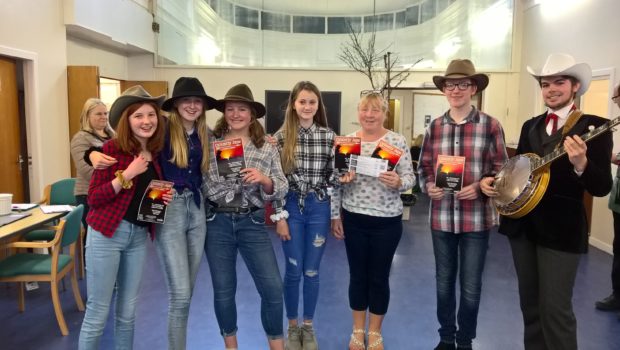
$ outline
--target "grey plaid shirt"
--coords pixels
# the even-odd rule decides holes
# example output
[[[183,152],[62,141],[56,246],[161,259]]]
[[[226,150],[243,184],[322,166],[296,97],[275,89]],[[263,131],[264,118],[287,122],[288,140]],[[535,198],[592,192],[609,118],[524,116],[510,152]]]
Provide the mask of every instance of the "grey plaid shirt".
[[[291,173],[286,175],[289,185],[289,189],[299,194],[299,207],[303,209],[305,196],[309,192],[313,191],[320,197],[327,196],[327,187],[335,185],[336,183],[333,170],[334,152],[334,140],[335,134],[331,129],[314,124],[307,129],[302,127],[298,129],[297,145],[295,151],[296,169]],[[278,149],[281,153],[284,143],[285,133],[279,129],[274,135],[277,141]],[[279,209],[284,206],[284,201],[274,201],[273,206],[277,213]]]
[[[218,176],[216,160],[213,149],[213,144],[211,141],[209,150],[210,154],[210,158],[209,169],[203,177],[203,192],[204,196],[221,207],[264,207],[264,202],[283,199],[288,190],[288,185],[282,169],[277,149],[267,141],[259,150],[251,141],[244,145],[244,156],[246,168],[255,168],[268,177],[273,181],[273,194],[266,194],[258,184],[243,184],[240,179],[225,180]]]

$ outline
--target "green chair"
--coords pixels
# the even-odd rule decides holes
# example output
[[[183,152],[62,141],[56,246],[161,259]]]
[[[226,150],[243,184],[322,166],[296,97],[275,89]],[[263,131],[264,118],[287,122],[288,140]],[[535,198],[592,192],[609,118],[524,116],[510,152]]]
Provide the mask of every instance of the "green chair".
[[[84,304],[79,290],[75,268],[76,244],[81,232],[81,220],[84,206],[80,205],[66,215],[55,228],[55,236],[48,242],[13,242],[0,247],[9,249],[22,248],[52,248],[52,254],[40,254],[27,252],[14,254],[0,261],[0,282],[19,282],[18,295],[18,311],[23,312],[25,308],[24,293],[24,283],[32,281],[43,282],[50,282],[51,296],[57,321],[62,335],[68,335],[68,330],[61,307],[58,288],[58,282],[69,273],[74,297],[79,310],[84,312]],[[61,247],[68,247],[69,254],[61,254]]]
[[[68,178],[60,180],[45,187],[43,197],[39,204],[46,205],[71,205],[75,206],[77,203],[74,193],[76,178]],[[55,230],[48,228],[31,231],[25,234],[23,238],[26,241],[51,241],[55,235]],[[83,278],[85,274],[84,267],[83,244],[83,234],[81,233],[78,241],[80,251],[79,255],[80,267],[80,277]]]

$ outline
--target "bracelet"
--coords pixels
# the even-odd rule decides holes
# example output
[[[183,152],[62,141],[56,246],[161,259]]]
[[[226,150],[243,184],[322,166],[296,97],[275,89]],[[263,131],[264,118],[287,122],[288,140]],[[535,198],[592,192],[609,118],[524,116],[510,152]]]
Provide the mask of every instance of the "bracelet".
[[[270,218],[272,222],[276,222],[281,220],[282,219],[286,219],[290,216],[289,215],[288,211],[284,210],[283,210],[279,213],[277,213],[270,215],[269,219]]]
[[[123,171],[124,170],[117,170],[114,174],[116,178],[120,181],[122,189],[130,189],[133,185],[133,181],[131,180],[125,180],[123,176],[122,177]]]

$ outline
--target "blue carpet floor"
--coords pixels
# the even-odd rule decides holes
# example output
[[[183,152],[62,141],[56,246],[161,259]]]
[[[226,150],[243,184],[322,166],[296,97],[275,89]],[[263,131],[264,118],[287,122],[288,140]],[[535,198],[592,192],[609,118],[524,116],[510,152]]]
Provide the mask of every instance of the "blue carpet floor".
[[[385,348],[389,350],[431,350],[438,342],[432,245],[427,220],[428,200],[423,195],[412,209],[411,219],[404,223],[404,233],[394,260],[391,277],[391,302],[384,324]],[[70,289],[61,293],[62,305],[70,331],[68,337],[61,336],[54,316],[48,284],[40,284],[39,289],[26,293],[26,311],[20,314],[17,309],[17,294],[15,285],[0,284],[0,349],[44,349],[49,350],[76,349],[83,314],[77,310]],[[494,233],[491,238],[484,276],[477,337],[473,348],[481,350],[523,350],[522,339],[523,327],[519,308],[516,279],[507,238]],[[620,322],[614,313],[601,312],[594,309],[594,302],[610,293],[610,280],[611,256],[592,247],[581,261],[574,294],[574,303],[578,326],[579,347],[583,350],[620,350]],[[315,320],[315,327],[321,350],[346,350],[351,329],[351,319],[347,296],[348,268],[343,243],[329,237],[321,268],[321,289]],[[167,292],[153,246],[149,241],[147,262],[141,290],[136,324],[135,349],[140,350],[166,349]],[[213,297],[208,267],[203,259],[191,307],[188,335],[188,349],[224,349],[213,311]],[[262,330],[259,312],[260,300],[243,262],[239,257],[237,302],[240,349],[267,349],[266,339]],[[108,322],[100,349],[113,349],[112,322]],[[283,256],[280,244],[273,234],[273,242],[282,269]],[[85,281],[80,281],[83,297],[86,298]]]

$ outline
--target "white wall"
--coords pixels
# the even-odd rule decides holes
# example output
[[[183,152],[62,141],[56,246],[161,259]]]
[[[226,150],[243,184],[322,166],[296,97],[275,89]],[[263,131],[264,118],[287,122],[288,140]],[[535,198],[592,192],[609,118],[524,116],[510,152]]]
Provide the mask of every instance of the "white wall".
[[[540,67],[550,52],[564,52],[573,55],[578,62],[587,62],[594,70],[609,68],[616,70],[620,65],[620,42],[617,38],[617,15],[620,11],[620,2],[616,0],[570,0],[552,8],[541,5],[532,6],[525,10],[523,16],[523,40],[522,45],[520,95],[518,104],[520,124],[527,119],[542,112],[539,89],[534,79],[527,75],[526,66]],[[611,212],[607,208],[607,197],[594,199],[593,221],[590,243],[611,253],[613,229]],[[620,151],[620,134],[614,133],[614,152]],[[616,116],[619,112],[618,108],[610,104],[611,115]]]
[[[0,23],[0,55],[16,57],[25,63],[26,111],[27,128],[30,154],[32,158],[31,190],[30,195],[33,200],[37,200],[41,197],[43,185],[62,178],[70,176],[69,165],[69,143],[67,111],[66,50],[65,28],[63,24],[63,10],[61,0],[1,0],[0,7],[1,18]]]

